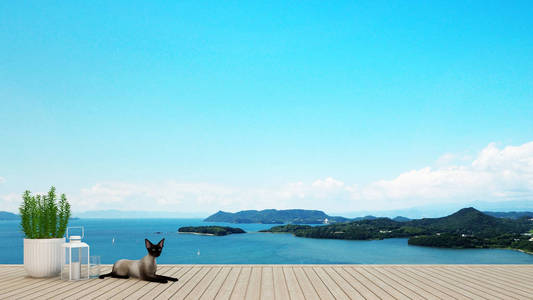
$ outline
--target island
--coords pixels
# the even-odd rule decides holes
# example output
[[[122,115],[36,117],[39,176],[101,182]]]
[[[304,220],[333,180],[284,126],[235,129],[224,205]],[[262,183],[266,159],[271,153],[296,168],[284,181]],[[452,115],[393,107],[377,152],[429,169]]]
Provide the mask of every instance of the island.
[[[298,237],[336,239],[363,240],[393,238],[409,238],[408,245],[454,248],[508,248],[521,250],[526,252],[533,253],[533,219],[526,217],[516,219],[500,218],[489,216],[471,207],[462,209],[451,215],[440,218],[428,218],[398,221],[387,218],[380,218],[320,226],[298,225],[291,224],[280,226],[276,226],[260,232],[283,233],[291,233]]]
[[[268,209],[260,211],[254,210],[250,210],[240,211],[235,213],[220,211],[210,216],[203,221],[208,222],[246,223],[275,224],[329,224],[349,221],[351,219],[337,216],[330,216],[322,211],[316,210],[292,209],[285,210]]]
[[[178,230],[179,233],[189,233],[207,235],[221,236],[225,236],[231,234],[236,234],[247,233],[243,229],[239,228],[228,227],[220,226],[189,226],[187,227],[180,227]]]
[[[18,220],[20,219],[19,215],[10,212],[4,211],[0,211],[0,219],[1,221],[14,220]]]

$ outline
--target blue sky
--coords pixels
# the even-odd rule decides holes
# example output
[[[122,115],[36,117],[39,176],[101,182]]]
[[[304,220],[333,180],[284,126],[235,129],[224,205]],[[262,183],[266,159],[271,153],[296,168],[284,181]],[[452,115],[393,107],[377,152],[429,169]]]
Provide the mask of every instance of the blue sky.
[[[43,193],[52,183],[72,197],[76,210],[115,208],[167,209],[185,211],[303,206],[333,210],[379,209],[467,200],[514,200],[504,192],[520,190],[522,201],[533,195],[533,171],[529,164],[533,127],[533,7],[528,1],[358,2],[289,1],[249,2],[236,1],[124,2],[39,2],[5,1],[0,4],[0,138],[0,204],[10,211],[17,207],[18,196],[26,189]],[[404,173],[431,167],[429,178],[442,168],[470,167],[487,149],[500,158],[514,149],[522,155],[497,170],[503,175],[509,166],[519,164],[514,181],[494,175],[493,182],[506,184],[489,196],[477,186],[456,185],[455,189],[469,189],[467,194],[444,193],[436,199],[408,194],[401,197],[385,192],[383,203],[373,206],[373,192],[353,195],[353,189],[364,189],[382,181],[393,181]],[[311,191],[313,184],[342,187],[342,194]],[[323,203],[334,198],[337,204],[329,207]]]

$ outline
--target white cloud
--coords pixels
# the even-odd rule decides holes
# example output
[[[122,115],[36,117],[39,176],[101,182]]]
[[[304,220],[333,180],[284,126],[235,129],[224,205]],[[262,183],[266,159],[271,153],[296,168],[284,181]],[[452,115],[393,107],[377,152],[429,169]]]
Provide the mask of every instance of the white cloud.
[[[509,146],[499,150],[493,142],[480,152],[478,156],[469,164],[463,165],[449,165],[434,169],[427,167],[417,170],[413,170],[403,173],[391,180],[379,180],[360,189],[355,189],[352,195],[354,199],[367,199],[389,204],[395,207],[407,206],[405,204],[427,204],[433,202],[459,202],[467,200],[499,201],[506,200],[522,200],[533,199],[533,141],[519,146]]]
[[[0,184],[5,182],[5,178],[0,176]]]
[[[8,194],[0,196],[0,211],[6,211],[16,213],[18,213],[18,208],[21,202],[22,197],[21,194],[11,193]]]
[[[344,211],[394,209],[423,205],[443,203],[458,203],[477,200],[486,201],[524,200],[533,199],[533,141],[519,146],[509,146],[499,149],[493,142],[483,149],[475,158],[465,162],[467,157],[463,155],[446,154],[437,160],[437,166],[408,171],[400,174],[394,178],[379,180],[365,185],[347,184],[331,177],[316,180],[312,182],[296,182],[269,188],[252,188],[232,187],[208,183],[185,183],[172,181],[137,184],[121,182],[100,183],[85,189],[71,199],[77,210],[106,209],[112,208],[130,210],[167,210],[188,212],[226,210],[259,209],[268,208],[297,208],[318,209],[340,212]]]
[[[437,159],[437,164],[440,165],[445,165],[449,164],[454,161],[457,157],[458,156],[452,153],[445,153]]]
[[[436,160],[436,166],[441,167],[445,166],[462,164],[473,161],[472,160],[472,155],[462,154],[446,153],[442,155]]]
[[[344,186],[344,182],[334,179],[332,177],[328,177],[324,179],[319,179],[312,183],[312,186],[317,188],[328,189],[332,189],[341,188]]]
[[[118,182],[101,183],[82,190],[80,196],[72,200],[83,210],[92,209],[102,209],[101,204],[114,208],[121,208],[133,210],[140,209],[160,210],[166,208],[174,208],[174,210],[187,209],[187,211],[198,211],[213,203],[226,205],[232,203],[231,198],[235,191],[227,187],[201,183],[180,183],[173,181],[167,181],[159,183],[137,184]]]

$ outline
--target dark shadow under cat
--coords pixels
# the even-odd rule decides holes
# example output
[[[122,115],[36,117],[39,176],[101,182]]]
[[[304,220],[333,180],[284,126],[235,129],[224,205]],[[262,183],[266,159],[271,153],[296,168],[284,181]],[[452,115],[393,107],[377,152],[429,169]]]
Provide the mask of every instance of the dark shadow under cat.
[[[145,244],[148,254],[140,260],[131,260],[121,259],[114,263],[112,270],[110,273],[98,276],[101,280],[107,277],[127,279],[130,277],[138,278],[142,280],[154,282],[165,283],[169,281],[178,281],[177,278],[170,277],[156,274],[157,269],[156,260],[161,254],[165,239],[163,238],[160,242],[154,245],[147,239],[145,239]]]

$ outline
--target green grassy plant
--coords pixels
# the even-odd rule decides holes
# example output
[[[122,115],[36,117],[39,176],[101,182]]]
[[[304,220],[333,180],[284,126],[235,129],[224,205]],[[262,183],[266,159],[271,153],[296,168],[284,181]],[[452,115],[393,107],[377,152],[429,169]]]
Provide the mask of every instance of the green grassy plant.
[[[21,220],[21,228],[27,238],[33,239],[60,238],[64,236],[71,213],[70,206],[64,193],[58,201],[55,187],[52,186],[46,195],[32,195],[30,191],[25,191],[22,197],[23,201],[19,209]]]

